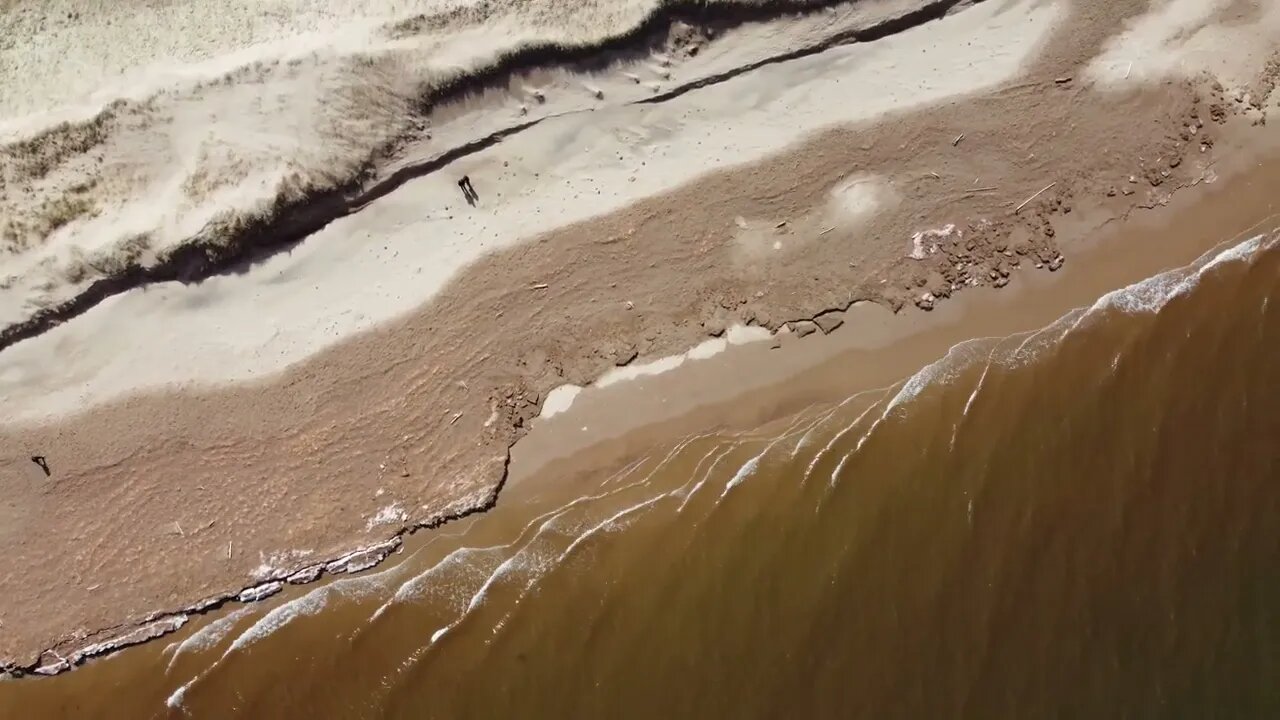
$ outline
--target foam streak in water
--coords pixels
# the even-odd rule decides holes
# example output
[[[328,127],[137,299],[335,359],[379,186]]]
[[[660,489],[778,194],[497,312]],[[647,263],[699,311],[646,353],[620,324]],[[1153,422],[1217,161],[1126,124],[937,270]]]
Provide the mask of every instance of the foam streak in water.
[[[171,670],[180,655],[190,652],[197,652],[209,649],[225,638],[240,620],[252,612],[255,608],[248,606],[238,609],[212,622],[199,630],[175,646],[166,671]]]
[[[1221,245],[1203,254],[1188,266],[1164,272],[1104,295],[1085,311],[1074,327],[1106,310],[1112,309],[1127,313],[1157,313],[1170,301],[1193,290],[1205,275],[1216,268],[1232,263],[1247,261],[1259,251],[1269,249],[1276,244],[1276,238],[1258,234],[1223,249]]]
[[[869,412],[880,405],[884,399],[883,397],[869,406],[851,423],[838,432],[819,452],[815,454],[806,468],[802,481],[802,485],[808,481],[819,461],[845,436],[855,428],[866,416]],[[881,388],[860,392],[841,403],[841,408],[851,400],[873,392],[885,393],[894,386],[887,386]]]
[[[615,525],[619,520],[653,506],[658,501],[669,496],[676,491],[668,491],[638,503],[615,513],[605,520],[593,526],[584,533],[573,540],[557,559],[553,566],[561,565],[575,549],[587,539]],[[472,597],[463,613],[449,624],[436,630],[432,635],[429,644],[419,652],[424,653],[428,651],[450,632],[463,622],[483,601],[491,586],[512,567],[511,559],[505,562],[492,574]]]
[[[796,427],[803,423],[803,419],[795,421],[775,439],[767,444],[764,449],[744,463],[725,486],[720,497],[720,501],[724,499],[730,491],[756,472],[762,459],[771,450],[780,443],[794,437]]]
[[[166,703],[171,708],[181,707],[184,696],[191,687],[211,674],[231,655],[261,640],[300,618],[315,615],[325,608],[332,597],[343,597],[358,598],[376,591],[384,586],[386,582],[403,572],[403,564],[370,574],[345,577],[317,588],[298,598],[288,601],[273,609],[237,637],[218,659],[172,693]]]
[[[997,345],[988,355],[982,373],[967,399],[960,418],[954,423],[949,444],[949,449],[954,450],[955,445],[961,425],[967,417],[976,399],[983,388],[992,365],[995,354],[1000,347]]]
[[[682,513],[688,504],[713,474],[716,468],[720,463],[726,457],[739,447],[739,443],[734,443],[725,448],[719,449],[715,458],[707,469],[700,475],[695,474],[698,478],[697,480],[683,498],[680,505],[677,509],[677,513]]]

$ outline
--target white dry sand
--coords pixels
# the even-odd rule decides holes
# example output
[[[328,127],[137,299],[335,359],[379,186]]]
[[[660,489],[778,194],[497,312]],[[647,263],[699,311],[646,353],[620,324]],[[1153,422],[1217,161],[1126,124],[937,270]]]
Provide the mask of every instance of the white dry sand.
[[[337,341],[398,316],[430,300],[457,271],[483,255],[677,187],[705,173],[758,160],[831,125],[855,123],[973,93],[1013,77],[1065,13],[1065,2],[1020,1],[985,4],[874,43],[848,45],[813,56],[775,64],[658,104],[614,107],[552,119],[459,162],[448,171],[419,178],[244,274],[215,277],[196,285],[164,284],[117,296],[69,323],[0,353],[0,397],[11,421],[29,421],[75,411],[138,390],[266,377]],[[465,173],[474,179],[482,201],[474,210],[462,204],[454,179]]]
[[[1235,18],[1223,18],[1218,15],[1231,9],[1232,0],[1160,0],[1152,3],[1152,11],[1138,18],[1110,42],[1105,51],[1088,65],[1088,74],[1095,80],[1112,85],[1135,84],[1175,77],[1193,77],[1207,71],[1232,90],[1246,86],[1275,50],[1276,37],[1280,37],[1280,2],[1259,3],[1257,16],[1252,16],[1253,8],[1236,10],[1247,14],[1244,22],[1232,22]]]
[[[59,0],[17,0],[0,18],[0,328],[19,322],[133,263],[150,267],[182,244],[223,245],[245,221],[273,213],[271,204],[341,185],[371,165],[378,177],[514,126],[541,118],[615,106],[742,66],[836,33],[899,15],[929,0],[870,0],[777,26],[747,26],[733,33],[736,41],[711,45],[695,55],[629,58],[601,73],[535,72],[438,112],[420,113],[417,102],[481,71],[509,52],[548,43],[574,46],[601,42],[629,31],[661,8],[659,0],[610,0],[587,4],[368,0],[321,3],[300,0],[218,3],[174,2],[148,6],[104,4],[85,8]]]
[[[638,378],[656,376],[683,366],[687,362],[707,359],[720,354],[732,346],[767,340],[773,336],[769,330],[756,326],[734,325],[727,329],[722,337],[706,340],[685,352],[615,368],[603,374],[589,387],[568,384],[559,386],[548,393],[539,416],[545,420],[569,410],[576,399],[584,392],[607,387]]]

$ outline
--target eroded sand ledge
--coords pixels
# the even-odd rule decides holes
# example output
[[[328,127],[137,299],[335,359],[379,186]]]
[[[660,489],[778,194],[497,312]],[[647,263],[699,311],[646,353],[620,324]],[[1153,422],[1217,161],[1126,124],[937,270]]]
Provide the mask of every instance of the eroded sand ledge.
[[[1053,265],[1059,253],[1057,230],[1073,206],[1096,202],[1118,217],[1138,206],[1158,206],[1175,189],[1200,181],[1210,169],[1216,116],[1256,117],[1275,102],[1259,94],[1256,108],[1188,82],[1111,91],[1084,80],[1085,67],[1137,3],[1076,2],[1031,68],[993,92],[851,129],[831,129],[776,157],[702,178],[604,217],[575,224],[466,267],[425,308],[390,326],[370,331],[258,383],[184,394],[132,396],[62,421],[4,431],[4,447],[22,448],[3,460],[3,546],[24,577],[5,576],[0,651],[9,668],[62,670],[108,637],[141,638],[183,614],[155,615],[154,608],[204,609],[240,593],[224,593],[263,567],[253,595],[292,575],[310,580],[319,560],[386,539],[392,528],[368,523],[388,507],[416,508],[414,517],[401,519],[396,538],[415,526],[490,506],[506,474],[507,453],[549,389],[566,382],[585,383],[620,361],[678,352],[738,321],[774,328],[864,299],[899,306],[976,282],[995,284],[1017,265]],[[853,173],[882,177],[894,198],[871,216],[824,234],[827,194]],[[952,223],[963,231],[920,260],[909,260],[911,234]],[[49,457],[55,479],[44,484],[24,457],[32,447]],[[1050,182],[1058,183],[1016,215],[1009,210]],[[771,228],[780,248],[757,242]],[[1264,67],[1250,57],[1250,79]]]

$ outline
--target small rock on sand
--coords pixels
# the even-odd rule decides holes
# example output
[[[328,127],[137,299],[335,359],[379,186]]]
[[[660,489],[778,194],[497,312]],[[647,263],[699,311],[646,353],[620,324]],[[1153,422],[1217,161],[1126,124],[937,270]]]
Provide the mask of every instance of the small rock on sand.
[[[805,337],[817,331],[819,327],[815,322],[806,320],[791,322],[791,327],[793,331],[799,337]]]
[[[843,319],[838,313],[827,313],[815,317],[814,321],[824,334],[828,334],[843,324]]]

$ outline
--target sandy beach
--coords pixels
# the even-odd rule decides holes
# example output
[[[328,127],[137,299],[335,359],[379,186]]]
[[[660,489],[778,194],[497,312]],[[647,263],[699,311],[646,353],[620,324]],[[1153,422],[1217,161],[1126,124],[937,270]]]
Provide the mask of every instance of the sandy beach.
[[[58,673],[94,656],[177,629],[195,612],[270,596],[286,584],[368,569],[396,550],[405,534],[493,507],[508,479],[622,434],[749,391],[750,386],[714,388],[682,408],[632,413],[604,398],[661,371],[692,373],[705,356],[760,369],[745,375],[773,385],[868,337],[893,313],[941,323],[953,296],[992,295],[1015,278],[1051,277],[1118,227],[1157,222],[1175,207],[1243,178],[1277,150],[1280,8],[1249,1],[988,0],[972,3],[885,0],[832,5],[660,10],[633,8],[617,16],[619,45],[556,56],[543,47],[430,107],[425,125],[370,140],[377,162],[352,149],[349,169],[334,165],[330,187],[291,194],[249,193],[171,214],[159,225],[135,212],[165,179],[136,170],[96,210],[0,256],[1,333],[0,546],[7,560],[0,582],[0,663],[9,673]],[[117,246],[81,243],[148,224],[156,245],[68,282],[50,282],[71,257]],[[209,218],[263,203],[283,211],[232,220],[225,253],[204,245]],[[19,137],[41,112],[64,121],[69,99],[53,98],[48,108],[8,107],[3,132]],[[108,166],[155,134],[144,125],[99,145]],[[39,180],[61,188],[98,157],[75,154]],[[311,27],[319,48],[356,32],[348,17]],[[233,49],[209,47],[191,62],[233,62]],[[805,395],[760,400],[761,417]],[[30,213],[4,190],[6,218]],[[479,199],[467,204],[456,184],[467,175]]]

